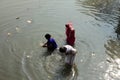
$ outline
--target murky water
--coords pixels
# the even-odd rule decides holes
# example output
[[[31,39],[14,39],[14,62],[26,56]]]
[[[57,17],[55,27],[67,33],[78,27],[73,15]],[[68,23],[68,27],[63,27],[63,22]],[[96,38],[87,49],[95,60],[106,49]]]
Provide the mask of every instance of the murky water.
[[[120,42],[117,38],[115,31],[116,27],[118,27],[120,16],[119,18],[120,8],[120,0],[0,0],[0,27],[0,80],[120,80]],[[65,44],[65,27],[64,25],[68,22],[72,22],[74,27],[76,31],[76,38],[75,47],[78,51],[75,61],[76,65],[75,69],[73,71],[74,74],[71,73],[67,75],[63,75],[63,70],[64,66],[63,59],[58,51],[54,51],[52,55],[47,55],[46,48],[39,46],[45,42],[46,42],[44,35],[49,32],[55,39],[59,47]]]

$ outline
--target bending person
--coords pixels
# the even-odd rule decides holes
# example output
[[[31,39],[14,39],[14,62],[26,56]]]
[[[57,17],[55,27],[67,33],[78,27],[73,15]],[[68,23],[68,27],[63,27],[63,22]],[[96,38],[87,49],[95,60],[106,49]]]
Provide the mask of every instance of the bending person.
[[[73,67],[74,63],[75,56],[77,52],[77,50],[73,48],[73,47],[69,45],[65,45],[65,46],[59,48],[59,50],[61,53],[65,53],[65,65],[66,67],[71,69]]]
[[[56,41],[55,41],[53,37],[52,39],[50,34],[46,34],[45,37],[47,40],[47,41],[43,46],[43,47],[47,47],[48,51],[54,51],[57,47]]]

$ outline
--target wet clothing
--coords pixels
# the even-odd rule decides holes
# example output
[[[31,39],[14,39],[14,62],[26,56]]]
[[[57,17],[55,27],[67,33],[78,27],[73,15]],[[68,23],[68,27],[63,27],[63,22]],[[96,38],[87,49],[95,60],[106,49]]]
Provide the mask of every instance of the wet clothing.
[[[50,38],[49,40],[48,38],[47,45],[48,50],[52,51],[57,48],[57,45],[54,39],[52,38]]]
[[[63,46],[67,49],[66,50],[65,55],[66,55],[65,59],[65,63],[70,64],[68,65],[73,65],[74,63],[75,56],[77,51],[76,52],[76,48],[75,50],[72,46],[68,45]]]
[[[66,24],[66,33],[65,31],[66,35],[66,40],[67,44],[68,44],[72,46],[74,45],[75,41],[75,31],[71,23],[67,23],[69,24]]]

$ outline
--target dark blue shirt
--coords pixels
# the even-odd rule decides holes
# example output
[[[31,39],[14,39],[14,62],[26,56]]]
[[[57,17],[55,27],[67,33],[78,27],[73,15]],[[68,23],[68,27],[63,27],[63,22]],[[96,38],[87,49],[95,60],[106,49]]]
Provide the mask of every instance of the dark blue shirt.
[[[51,49],[56,49],[57,47],[57,45],[54,39],[53,38],[49,38],[51,39],[48,39],[47,44],[48,48]]]

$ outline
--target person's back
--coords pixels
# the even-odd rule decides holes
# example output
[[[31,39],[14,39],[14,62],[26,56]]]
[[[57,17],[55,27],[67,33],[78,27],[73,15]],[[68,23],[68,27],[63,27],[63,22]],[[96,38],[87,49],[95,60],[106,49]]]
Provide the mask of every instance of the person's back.
[[[56,42],[53,38],[49,38],[51,39],[48,39],[47,43],[48,47],[48,50],[52,50],[52,51],[57,48],[57,46]]]
[[[53,38],[52,39],[50,34],[46,34],[45,37],[47,40],[47,41],[43,46],[43,47],[47,47],[48,51],[53,51],[57,48],[57,44],[55,40]]]
[[[70,65],[73,65],[74,64],[74,60],[76,53],[76,48],[75,50],[72,46],[68,45],[63,46],[66,47],[66,55],[65,62]]]
[[[74,61],[76,53],[77,53],[76,48],[75,50],[72,46],[68,45],[66,45],[64,46],[59,48],[59,50],[60,52],[65,53],[66,57],[65,58],[65,65],[70,68],[72,68],[73,64],[74,66]]]

